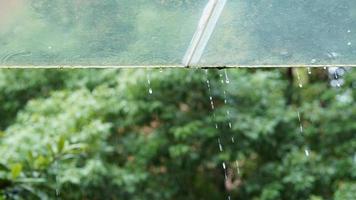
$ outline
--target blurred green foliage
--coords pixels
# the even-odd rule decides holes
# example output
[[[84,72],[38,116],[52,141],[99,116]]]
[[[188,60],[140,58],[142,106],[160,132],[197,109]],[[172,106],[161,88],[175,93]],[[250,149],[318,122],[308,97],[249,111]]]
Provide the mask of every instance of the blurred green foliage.
[[[137,199],[141,200],[156,199],[223,199],[230,195],[232,199],[247,199],[262,200],[277,199],[344,200],[355,199],[355,174],[356,125],[354,121],[356,115],[355,100],[355,70],[350,70],[341,78],[346,82],[339,88],[330,86],[327,73],[324,69],[312,69],[312,75],[307,75],[307,69],[298,69],[304,88],[298,88],[297,69],[236,69],[226,70],[230,83],[226,83],[224,70],[209,70],[189,69],[140,70],[8,70],[2,69],[0,76],[0,199]],[[211,109],[206,79],[210,81],[215,110]],[[300,112],[304,133],[300,134],[297,111]],[[227,180],[224,179],[223,162],[227,165]],[[304,149],[310,149],[310,157],[305,156]],[[218,138],[222,144],[223,151],[219,151]],[[238,160],[240,174],[237,173],[236,162]],[[154,90],[151,95],[148,91],[150,86]]]

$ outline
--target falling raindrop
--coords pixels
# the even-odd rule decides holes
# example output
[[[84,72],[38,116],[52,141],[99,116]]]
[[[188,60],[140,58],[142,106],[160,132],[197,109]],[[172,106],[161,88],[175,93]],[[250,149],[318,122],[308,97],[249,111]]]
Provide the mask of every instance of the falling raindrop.
[[[225,81],[223,80],[223,76],[220,72],[220,76],[221,82],[223,85],[224,83],[228,84],[230,83],[227,73],[226,69],[224,70],[225,76]],[[230,111],[229,109],[226,111],[228,122],[229,120],[228,125],[231,130],[232,126],[231,120],[230,117],[231,119],[230,115]],[[226,106],[228,102],[227,101],[227,96],[225,88],[223,91],[224,97],[224,103]]]
[[[303,133],[303,127],[301,117],[300,112],[298,109],[297,114],[299,122],[299,127],[301,136]],[[306,147],[305,150],[304,149],[306,156],[309,156],[309,151]]]
[[[303,127],[304,126],[300,125],[300,130],[301,134],[303,131]]]
[[[205,70],[207,77],[206,83],[207,83],[209,95],[209,98],[212,110],[216,109],[215,108],[213,99],[211,89],[210,82],[208,78],[208,70]]]
[[[220,73],[220,75],[219,73],[221,83],[224,84],[224,81],[222,77],[224,76]]]
[[[297,115],[299,123],[299,129],[300,135],[303,135],[304,130],[302,120],[301,114],[299,110],[297,110]],[[299,84],[299,87],[302,88],[302,86],[300,76],[298,70],[297,72],[297,76]],[[307,157],[309,156],[309,152],[307,148],[304,149],[306,150],[304,150]],[[308,77],[311,73],[310,68],[308,68]]]
[[[347,45],[350,46],[353,44],[350,42],[348,42]]]
[[[213,111],[213,119],[215,122],[215,128],[218,129],[218,125],[216,121],[216,116],[214,112],[215,108],[214,101],[212,95],[210,82],[208,76],[208,71],[209,70],[205,69],[206,77],[206,81],[208,89],[209,97],[209,99],[212,111]],[[219,140],[220,142],[220,137]]]
[[[215,122],[215,128],[218,129],[218,124],[216,122],[216,116],[214,112],[215,109],[213,97],[212,96],[211,87],[208,74],[208,70],[207,69],[205,70],[206,76],[206,81],[208,89],[209,95],[209,99],[211,106],[211,108],[213,112],[213,119]],[[224,176],[226,182],[228,178],[227,175],[227,171],[225,162],[223,162],[222,165],[224,172]],[[223,146],[221,142],[220,137],[218,139],[218,143],[220,152],[224,151],[223,150]],[[224,94],[226,94],[225,92]]]
[[[224,171],[225,181],[228,179],[227,175],[227,171],[225,162],[223,162],[222,165]]]
[[[209,97],[212,110],[216,109],[215,108],[212,96]],[[208,83],[209,85],[209,80]]]
[[[223,149],[221,142],[219,137],[218,141],[219,149],[222,153]]]
[[[206,81],[208,89],[209,94],[209,98],[212,111],[216,110],[215,109],[214,101],[212,95],[210,82],[208,76],[208,71],[207,69],[205,70],[206,76]],[[216,121],[216,116],[214,112],[213,113],[213,119],[215,122],[215,128],[218,129],[218,125]]]
[[[220,77],[222,85],[223,84],[229,84],[230,82],[227,72],[226,68],[225,70],[224,68],[225,80],[225,81],[222,80],[223,76],[220,72]],[[227,118],[229,122],[228,123],[229,129],[232,129],[232,125],[231,120],[230,112],[229,108],[226,112]],[[224,95],[224,104],[226,105],[228,103],[227,100],[226,90],[224,89],[223,93]],[[237,170],[237,174],[240,174],[240,168],[238,164],[238,161],[237,160],[235,161]],[[235,139],[233,135],[231,138],[231,142],[234,143],[235,143]],[[226,175],[226,170],[225,173]]]
[[[240,174],[240,169],[239,162],[237,160],[235,161],[237,172],[237,174]]]
[[[305,155],[308,157],[310,154],[308,149],[305,149]]]
[[[225,77],[225,83],[228,84],[230,83],[229,77],[228,76],[227,71],[228,70],[224,69]]]
[[[300,133],[303,133],[303,128],[301,120],[300,112],[298,110],[297,113],[300,126]]]
[[[146,74],[148,86],[148,89],[149,87],[148,91],[150,95],[153,94],[153,91],[151,87],[150,74],[148,71]]]
[[[301,82],[300,74],[299,73],[298,69],[296,69],[297,76],[299,87],[302,88],[303,86]]]
[[[309,66],[307,69],[308,71],[309,76],[312,72],[311,73],[311,68]]]

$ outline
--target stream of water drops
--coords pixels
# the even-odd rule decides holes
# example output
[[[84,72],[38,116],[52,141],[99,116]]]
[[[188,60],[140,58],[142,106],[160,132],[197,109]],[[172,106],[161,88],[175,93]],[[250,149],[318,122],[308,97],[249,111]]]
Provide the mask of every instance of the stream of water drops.
[[[302,88],[303,86],[303,84],[302,84],[300,75],[298,69],[296,71],[298,82],[299,87]]]
[[[300,110],[298,107],[297,112],[297,113],[299,124],[299,130],[302,137],[303,137],[304,131],[302,119]],[[302,88],[303,86],[302,81],[301,83],[301,78],[299,73],[299,69],[296,69],[296,71],[298,82],[299,88]],[[305,154],[308,158],[310,154],[308,147],[306,147],[305,146],[304,151]],[[311,70],[309,74],[309,69],[308,71],[308,77],[310,73],[311,75]]]
[[[299,127],[300,125],[299,130],[300,128],[300,133],[303,137],[304,130],[301,117],[300,111],[298,109],[297,114],[299,122]],[[310,155],[309,151],[307,147],[305,147],[304,152],[307,157]]]
[[[218,126],[216,118],[215,111],[214,99],[213,99],[211,86],[209,78],[209,73],[207,69],[205,69],[206,79],[206,81],[208,89],[209,99],[211,107],[211,109],[213,113],[213,120],[215,123],[215,129],[217,129],[217,131],[219,127]],[[225,160],[222,164],[222,166],[224,173],[224,178],[226,182],[228,178],[227,173],[227,166],[225,162]],[[222,144],[220,136],[218,137],[218,141],[219,151],[222,152],[223,152],[223,144]],[[231,199],[230,195],[229,194],[228,199]]]
[[[220,79],[220,81],[222,85],[224,98],[224,103],[226,107],[228,105],[227,92],[226,88],[227,88],[230,83],[230,80],[226,69],[224,69],[224,74],[220,73],[222,72],[219,73]],[[230,109],[228,107],[226,111],[226,115],[228,123],[227,125],[232,132],[232,126]],[[237,176],[240,176],[240,168],[238,160],[235,160],[234,165],[235,163],[236,171]],[[233,135],[231,137],[231,141],[234,145],[235,142],[235,139]],[[229,194],[228,199],[231,199],[231,197]]]
[[[230,80],[228,76],[227,70],[225,68],[224,70],[225,80],[222,80],[222,83],[225,83],[226,87],[230,84]],[[228,126],[230,130],[232,130],[232,126],[230,110],[228,109],[227,108],[226,115],[227,113],[228,122]],[[238,160],[235,160],[235,163],[237,175],[240,175],[240,168]],[[224,102],[226,106],[228,104],[226,92],[226,89],[224,89]],[[231,138],[231,142],[234,143],[235,143],[235,139],[233,135]],[[222,77],[221,75],[220,77]]]

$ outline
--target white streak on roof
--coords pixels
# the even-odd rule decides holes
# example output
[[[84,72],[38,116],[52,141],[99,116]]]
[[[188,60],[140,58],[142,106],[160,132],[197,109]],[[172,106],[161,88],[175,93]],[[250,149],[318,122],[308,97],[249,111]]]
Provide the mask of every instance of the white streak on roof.
[[[215,28],[219,18],[225,6],[227,0],[210,0],[205,8],[199,23],[196,31],[192,39],[188,49],[183,59],[183,65],[186,66],[194,65],[198,63],[211,36]]]

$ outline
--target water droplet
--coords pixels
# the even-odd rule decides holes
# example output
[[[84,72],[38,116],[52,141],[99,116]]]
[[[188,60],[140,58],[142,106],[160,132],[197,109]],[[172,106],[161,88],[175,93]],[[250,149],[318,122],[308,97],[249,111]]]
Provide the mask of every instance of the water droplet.
[[[220,152],[224,151],[223,150],[223,149],[220,139],[218,139],[218,143]]]
[[[298,119],[300,127],[300,133],[303,133],[303,126],[301,120],[301,116],[299,111],[297,111]]]
[[[153,91],[151,87],[150,75],[149,72],[146,72],[146,75],[148,87],[149,88],[148,91],[150,95],[151,93],[152,95]]]
[[[298,82],[300,88],[302,88],[303,87],[299,73],[298,69],[296,70]]]
[[[229,123],[229,127],[231,130],[232,126],[232,123],[230,121]]]
[[[213,111],[215,108],[213,101],[211,100],[210,104],[211,102],[211,107]]]
[[[232,144],[233,143],[235,143],[235,141],[234,137],[231,137]]]
[[[305,150],[305,155],[308,157],[310,154],[308,150],[306,148]]]
[[[159,71],[161,74],[163,72],[163,68],[161,67]]]
[[[230,83],[230,81],[228,77],[227,71],[228,70],[224,69],[225,77],[225,83],[228,84]]]
[[[237,173],[240,174],[240,169],[238,161],[236,160],[235,162],[237,170]]]
[[[225,162],[224,161],[222,164],[224,171],[226,168]]]
[[[311,73],[311,68],[309,66],[307,69],[308,71],[309,76]]]
[[[350,46],[353,44],[350,42],[348,42],[347,45]]]
[[[317,60],[316,59],[312,59],[311,62],[313,64],[315,64]]]
[[[347,33],[351,33],[351,30],[347,30]]]

